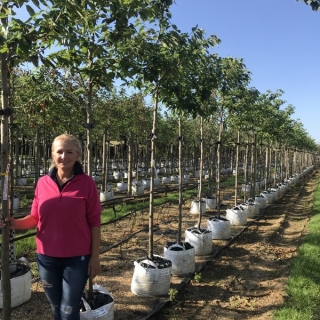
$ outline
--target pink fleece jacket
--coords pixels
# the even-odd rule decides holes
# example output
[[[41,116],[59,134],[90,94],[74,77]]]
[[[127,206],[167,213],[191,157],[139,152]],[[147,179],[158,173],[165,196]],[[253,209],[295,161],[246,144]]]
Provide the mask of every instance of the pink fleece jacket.
[[[92,178],[85,174],[80,174],[74,176],[65,186],[61,192],[60,192],[57,184],[51,179],[49,175],[44,176],[38,181],[30,214],[38,220],[36,241],[37,249],[37,253],[43,254],[54,257],[70,257],[82,255],[86,255],[91,253],[91,227],[100,227],[101,221],[101,207],[97,188],[95,183]]]

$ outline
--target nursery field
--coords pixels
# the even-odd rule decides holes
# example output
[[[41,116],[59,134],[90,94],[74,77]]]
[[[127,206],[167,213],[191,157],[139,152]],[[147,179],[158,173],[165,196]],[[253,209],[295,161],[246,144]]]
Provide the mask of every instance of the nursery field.
[[[79,159],[85,172],[94,179],[103,206],[100,250],[101,272],[93,281],[107,290],[114,300],[114,310],[102,318],[97,306],[94,318],[102,320],[264,319],[271,319],[273,311],[286,300],[285,287],[292,259],[306,234],[308,222],[313,213],[312,197],[320,176],[320,169],[312,166],[320,163],[320,146],[308,133],[299,119],[291,118],[295,109],[291,103],[287,105],[283,90],[261,92],[251,84],[252,76],[242,58],[222,57],[212,51],[223,40],[214,34],[209,34],[197,24],[188,31],[183,31],[173,22],[170,7],[178,2],[173,0],[82,1],[0,0],[1,83],[1,140],[2,196],[1,207],[4,218],[10,215],[19,218],[29,214],[34,192],[40,177],[56,165],[57,177],[71,177],[71,165]],[[43,320],[52,319],[50,306],[44,294],[37,269],[35,247],[35,229],[10,231],[10,242],[6,225],[1,241],[3,297],[9,298],[10,281],[18,277],[22,284],[11,287],[29,299],[11,310],[8,299],[4,299],[3,320]],[[188,233],[199,234],[198,241],[206,244],[208,254],[195,257],[195,268],[182,278],[175,275],[166,256],[168,246],[176,242],[191,242]],[[230,210],[240,222],[225,237],[218,237],[210,231],[211,222],[231,224]],[[247,200],[245,192],[250,191],[254,203],[260,196],[265,203],[247,221],[250,212],[236,205]],[[151,291],[166,296],[141,297],[133,293],[148,293],[132,289],[141,279],[148,280],[140,286],[164,289]],[[73,142],[72,150],[59,150],[56,141]],[[132,283],[138,261],[141,268],[141,277]],[[196,245],[188,243],[184,248],[196,253]],[[201,208],[203,203],[211,209],[193,211],[194,204]],[[208,205],[215,195],[218,199],[218,207]],[[165,285],[158,284],[164,272],[166,277]],[[320,0],[304,1],[315,7]],[[272,195],[285,188],[276,201]],[[149,265],[157,260],[162,262],[155,267]],[[184,257],[184,266],[193,261]],[[60,238],[59,246],[69,245]],[[16,268],[16,257],[23,262]],[[29,263],[32,277],[30,300],[30,280]],[[296,179],[304,168],[300,181]],[[80,222],[69,219],[72,225]],[[80,197],[75,191],[71,196]]]
[[[170,295],[166,297],[158,297],[148,298],[135,296],[130,289],[135,260],[146,255],[148,251],[148,203],[146,200],[146,209],[133,213],[124,219],[103,226],[102,231],[101,254],[102,273],[93,281],[105,287],[114,297],[114,318],[123,320],[144,319],[220,319],[271,319],[273,311],[286,300],[285,286],[290,262],[307,231],[306,227],[312,212],[312,197],[320,175],[320,170],[316,168],[288,190],[282,198],[268,207],[261,216],[248,220],[248,226],[232,226],[233,240],[213,240],[213,251],[211,255],[203,256],[196,256],[196,274],[189,277],[172,277]],[[175,203],[170,202],[154,208],[154,253],[162,255],[167,242],[175,242],[178,226],[177,215],[178,209]],[[29,257],[33,270],[32,296],[30,300],[12,310],[12,320],[51,319],[50,307],[45,297],[36,273],[35,262]],[[186,200],[183,207],[183,230],[193,226],[197,220],[198,216],[190,213],[191,200]],[[234,198],[227,196],[233,193],[233,187],[228,190],[223,190],[222,215],[224,215],[226,208],[234,204]],[[202,225],[206,226],[208,218],[217,214],[212,210],[203,215]]]

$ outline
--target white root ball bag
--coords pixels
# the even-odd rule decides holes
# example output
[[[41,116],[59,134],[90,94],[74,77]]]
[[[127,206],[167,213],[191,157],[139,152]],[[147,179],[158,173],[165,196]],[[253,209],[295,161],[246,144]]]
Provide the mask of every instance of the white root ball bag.
[[[99,285],[94,285],[93,288],[94,292],[95,302],[99,307],[92,309],[87,301],[82,297],[82,310],[80,310],[80,320],[114,320],[114,299],[107,290],[103,287]]]
[[[17,271],[16,275],[10,279],[11,289],[11,308],[18,306],[25,302],[31,298],[31,287],[32,275],[29,269],[29,264],[26,258],[22,258],[18,260]],[[0,309],[4,308],[3,307],[3,293],[1,289],[0,290]],[[21,269],[19,266],[19,261],[20,261],[26,264],[21,264]],[[3,286],[0,279],[0,289]],[[0,274],[1,276],[1,269]]]
[[[208,230],[212,231],[212,239],[221,240],[226,240],[231,238],[231,226],[230,221],[221,216],[219,217],[212,217],[207,220]]]
[[[153,260],[146,258],[139,259],[133,263],[135,267],[131,284],[131,291],[138,296],[145,297],[160,296],[167,295],[170,287],[170,283],[172,266],[172,262],[162,257],[154,255]]]
[[[172,269],[171,274],[175,276],[180,276],[195,272],[195,250],[193,246],[187,242],[179,244],[175,243],[169,243],[164,247],[164,257],[172,262]]]
[[[185,232],[185,242],[187,242],[191,244],[195,249],[195,255],[203,255],[210,254],[212,251],[212,232],[209,230],[202,228],[198,229],[197,227],[192,227],[194,228],[188,228]]]
[[[227,209],[226,212],[226,219],[228,219],[229,220],[231,225],[240,226],[242,226],[246,224],[247,222],[247,211],[245,210],[240,206],[236,206],[231,209]]]

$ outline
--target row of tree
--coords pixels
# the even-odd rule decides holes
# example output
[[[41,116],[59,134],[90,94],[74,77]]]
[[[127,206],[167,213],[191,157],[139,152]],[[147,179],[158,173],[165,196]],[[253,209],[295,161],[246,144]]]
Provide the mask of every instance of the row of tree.
[[[246,134],[255,128],[270,141],[297,148],[315,149],[315,143],[308,135],[300,122],[291,120],[294,108],[290,105],[283,109],[282,91],[262,93],[250,86],[250,73],[241,59],[223,58],[211,53],[213,46],[221,41],[214,35],[206,37],[205,31],[195,26],[189,34],[181,33],[177,26],[171,24],[169,8],[173,1],[165,0],[149,1],[109,1],[107,6],[106,1],[33,1],[31,6],[30,1],[10,2],[5,1],[2,5],[2,49],[7,68],[2,74],[3,89],[8,83],[8,90],[3,90],[3,96],[10,97],[10,107],[15,110],[14,122],[21,128],[21,133],[32,138],[35,134],[36,126],[42,128],[41,136],[48,139],[67,128],[71,132],[86,135],[88,160],[92,158],[92,138],[99,139],[107,129],[109,138],[118,140],[120,135],[129,136],[129,127],[141,142],[151,135],[162,136],[164,141],[172,140],[170,125],[174,118],[173,114],[186,118],[204,116],[213,128],[215,123],[224,128],[224,132],[236,136],[230,128],[235,128]],[[153,97],[171,111],[159,119],[160,124],[169,125],[164,131],[169,134],[152,132],[150,108],[146,108],[140,93]],[[139,93],[128,97],[124,91],[116,93],[113,89],[114,79],[122,79],[123,84],[139,89]],[[24,23],[15,17],[15,7],[25,7],[30,16]],[[30,60],[36,65],[43,64],[32,73],[16,67]],[[213,140],[218,130],[211,129]],[[189,133],[198,130],[185,130]],[[8,77],[4,79],[5,72]]]
[[[214,97],[210,97],[211,109],[210,114],[205,117],[203,132],[206,149],[218,141],[220,127],[223,126],[223,146],[236,145],[238,132],[240,132],[239,142],[244,145],[252,142],[253,134],[257,133],[258,141],[275,148],[288,148],[316,152],[318,147],[303,127],[302,122],[290,119],[294,112],[294,108],[290,105],[283,108],[285,101],[281,99],[282,91],[272,92],[261,94],[254,88],[240,87],[237,92],[231,92],[224,94],[215,90]],[[10,105],[14,111],[11,121],[14,125],[12,129],[14,136],[23,137],[32,144],[36,143],[34,138],[38,133],[42,145],[50,146],[52,139],[61,132],[68,131],[76,135],[81,139],[86,140],[86,105],[81,94],[77,94],[77,90],[82,87],[77,76],[67,75],[63,72],[42,66],[32,72],[16,68],[11,72]],[[152,131],[152,108],[140,92],[129,95],[123,90],[118,93],[115,89],[108,91],[104,88],[97,88],[92,94],[93,107],[92,112],[92,145],[102,149],[102,136],[107,133],[107,141],[121,141],[124,145],[133,133],[135,142],[142,147],[148,145]],[[157,137],[158,158],[163,157],[169,158],[171,154],[177,155],[179,115],[161,108],[158,114]],[[186,115],[182,117],[183,129],[183,144],[189,147],[196,148],[200,146],[200,122],[198,117],[194,117]],[[98,161],[97,152],[92,155]]]
[[[85,134],[86,124],[86,105],[81,94],[77,94],[77,90],[81,89],[78,78],[43,66],[31,72],[20,69],[14,69],[11,75],[10,100],[10,106],[14,109],[13,123],[17,124],[21,134],[32,139],[39,129],[42,139],[50,139],[66,129],[80,136]],[[204,123],[206,138],[216,139],[220,123],[224,123],[225,133],[229,141],[236,137],[237,129],[241,131],[242,137],[246,140],[247,135],[254,130],[259,131],[259,135],[270,142],[277,141],[285,146],[301,149],[315,150],[316,145],[303,127],[300,121],[290,119],[294,112],[294,108],[290,105],[283,108],[285,101],[281,99],[282,91],[272,92],[261,94],[254,88],[249,88],[245,86],[224,94],[215,90],[214,97],[210,97],[210,111]],[[123,136],[129,137],[131,130],[138,139],[142,144],[148,139],[151,132],[152,114],[152,109],[141,93],[127,95],[124,90],[117,92],[115,90],[107,91],[103,87],[93,91],[92,96],[95,105],[92,110],[93,140],[101,139],[105,130],[109,130],[109,139],[114,140],[123,140]],[[165,152],[165,146],[169,143],[174,143],[177,138],[177,120],[178,116],[171,112],[160,112],[159,117],[158,135],[161,154]],[[186,115],[184,125],[187,129],[184,135],[184,142],[190,145],[199,138],[199,120]]]

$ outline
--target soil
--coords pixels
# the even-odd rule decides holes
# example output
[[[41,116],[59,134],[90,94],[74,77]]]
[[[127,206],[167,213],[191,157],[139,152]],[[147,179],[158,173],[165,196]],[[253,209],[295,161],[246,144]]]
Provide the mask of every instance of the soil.
[[[320,171],[316,168],[288,190],[282,198],[271,205],[257,218],[248,220],[248,225],[244,227],[232,227],[233,239],[224,241],[220,240],[213,240],[213,254],[205,256],[196,256],[196,274],[184,277],[171,277],[171,288],[178,290],[171,297],[139,297],[133,294],[130,289],[135,261],[148,253],[148,203],[146,199],[146,209],[137,213],[133,213],[127,218],[102,227],[101,259],[102,273],[93,280],[107,289],[114,299],[114,319],[124,320],[143,319],[168,319],[188,320],[217,319],[221,320],[234,319],[246,319],[263,320],[272,319],[273,312],[285,302],[287,297],[285,289],[290,270],[290,264],[303,240],[303,236],[308,232],[307,227],[308,222],[313,213],[312,203],[313,195],[320,175]],[[155,232],[153,245],[154,253],[162,255],[166,243],[175,241],[178,227],[177,218],[177,205],[170,203],[155,208],[154,217]],[[50,308],[37,277],[35,263],[29,256],[33,270],[33,279],[31,299],[12,310],[12,320],[52,319]],[[197,215],[190,214],[191,200],[186,200],[183,207],[183,231],[197,223]],[[223,209],[233,205],[234,200],[229,195],[232,190],[224,192]],[[206,212],[201,223],[206,227],[206,219],[216,214],[215,210]]]

